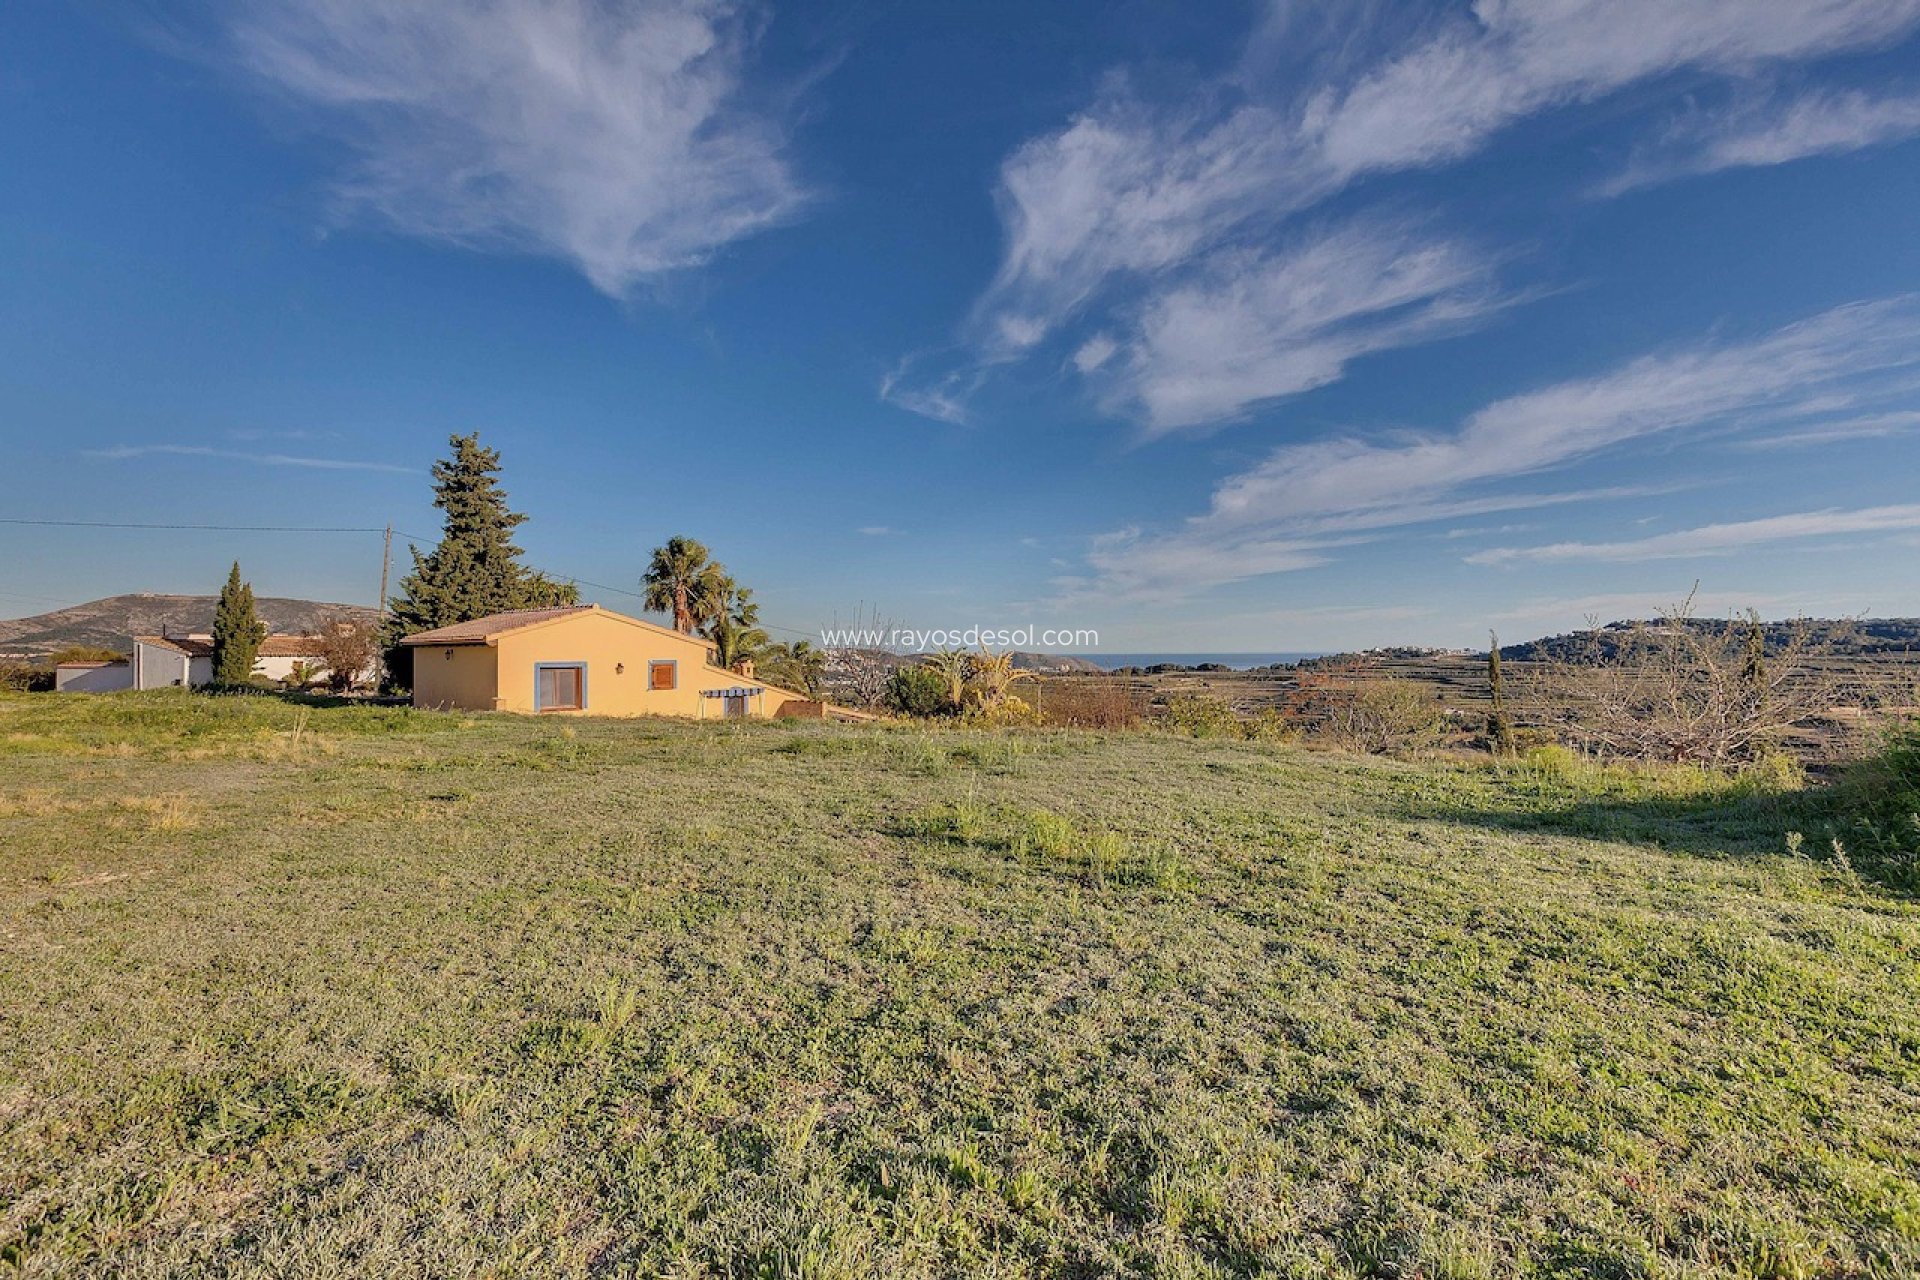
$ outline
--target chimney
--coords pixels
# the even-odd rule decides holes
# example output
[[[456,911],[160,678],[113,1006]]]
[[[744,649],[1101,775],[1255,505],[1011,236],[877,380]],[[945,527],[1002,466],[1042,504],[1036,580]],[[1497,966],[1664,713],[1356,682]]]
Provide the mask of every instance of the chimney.
[[[755,664],[751,658],[739,660],[733,667],[736,673],[746,678],[754,678]]]

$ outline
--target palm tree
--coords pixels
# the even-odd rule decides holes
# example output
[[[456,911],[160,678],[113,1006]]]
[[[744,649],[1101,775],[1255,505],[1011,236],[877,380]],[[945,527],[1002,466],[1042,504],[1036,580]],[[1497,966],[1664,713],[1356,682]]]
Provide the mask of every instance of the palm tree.
[[[964,705],[967,683],[973,669],[973,657],[963,649],[941,649],[924,657],[921,664],[936,672],[945,683],[948,701],[957,712]]]
[[[1034,678],[1032,672],[1014,667],[1014,653],[1010,650],[994,654],[983,646],[972,662],[972,680],[981,697],[982,704],[989,707],[998,705],[1006,699],[1013,684]]]
[[[827,654],[803,639],[787,644],[773,644],[761,666],[760,675],[774,684],[815,697],[819,696],[826,671]]]
[[[717,666],[732,668],[742,661],[753,658],[768,644],[769,636],[758,624],[758,607],[751,599],[751,590],[740,587],[722,573],[712,572],[704,577],[694,607],[696,615],[704,615],[702,632],[714,645]]]
[[[694,539],[675,536],[654,551],[643,581],[645,592],[644,602],[647,609],[671,614],[674,630],[693,635],[700,620],[696,607],[703,592],[703,586],[719,569],[705,546]]]

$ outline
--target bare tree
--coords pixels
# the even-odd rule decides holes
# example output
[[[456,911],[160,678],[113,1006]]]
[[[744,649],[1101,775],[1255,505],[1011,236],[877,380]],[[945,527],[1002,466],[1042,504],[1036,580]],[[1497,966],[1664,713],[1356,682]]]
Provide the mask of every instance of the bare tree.
[[[1319,727],[1319,733],[1345,748],[1379,754],[1404,754],[1437,744],[1445,727],[1441,708],[1429,694],[1410,681],[1392,677],[1347,681],[1328,690],[1327,717]]]
[[[1582,651],[1534,665],[1526,680],[1527,720],[1594,754],[1728,768],[1765,754],[1787,731],[1828,711],[1845,695],[1840,679],[1816,660],[1834,641],[1818,641],[1815,630],[1804,622],[1769,628],[1751,611],[1744,620],[1700,619],[1691,594],[1653,620],[1605,628],[1589,626]]]
[[[888,685],[898,664],[889,662],[874,651],[846,648],[828,649],[828,679],[826,683],[836,696],[855,707],[877,707],[884,701]]]
[[[366,620],[347,615],[331,614],[320,619],[313,633],[317,653],[326,668],[328,686],[335,692],[345,692],[368,677],[378,651],[378,637],[375,627]]]
[[[824,647],[825,667],[822,690],[836,699],[858,707],[879,707],[884,703],[893,673],[902,663],[898,656],[877,647],[884,637],[894,634],[896,624],[889,618],[883,618],[878,607],[869,608],[863,603],[855,607],[851,627],[842,629],[837,610],[828,635],[840,637],[840,644]]]

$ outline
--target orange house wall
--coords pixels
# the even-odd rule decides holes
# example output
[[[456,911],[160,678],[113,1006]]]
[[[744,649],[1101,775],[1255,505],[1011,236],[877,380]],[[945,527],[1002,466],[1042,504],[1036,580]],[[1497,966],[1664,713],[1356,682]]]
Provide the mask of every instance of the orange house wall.
[[[480,710],[496,710],[497,650],[487,645],[459,645],[446,647],[415,647],[413,651],[413,706],[425,708]]]
[[[542,663],[582,663],[586,665],[586,714],[601,716],[662,715],[714,719],[723,716],[722,700],[700,697],[702,691],[747,686],[765,691],[749,703],[751,715],[774,717],[785,704],[805,702],[803,697],[707,663],[710,650],[704,641],[631,621],[605,612],[591,612],[500,636],[492,645],[460,646],[470,650],[483,650],[495,658],[485,701],[490,709],[534,713],[535,668]],[[648,663],[655,659],[677,662],[677,686],[669,691],[649,688]],[[445,660],[416,656],[416,671]],[[416,705],[434,705],[422,701],[416,684]],[[443,705],[472,706],[472,702],[460,701]],[[583,714],[578,712],[555,711],[542,714]],[[471,696],[463,685],[459,696]]]

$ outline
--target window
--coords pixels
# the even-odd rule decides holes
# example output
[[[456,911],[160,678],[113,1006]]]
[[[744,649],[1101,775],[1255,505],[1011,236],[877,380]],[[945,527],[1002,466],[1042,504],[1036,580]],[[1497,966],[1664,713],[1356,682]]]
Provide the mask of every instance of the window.
[[[655,660],[648,663],[649,689],[656,691],[671,690],[677,687],[677,662],[672,660]]]
[[[586,704],[586,668],[584,663],[570,664],[536,664],[535,677],[535,707],[536,711],[583,710]]]

